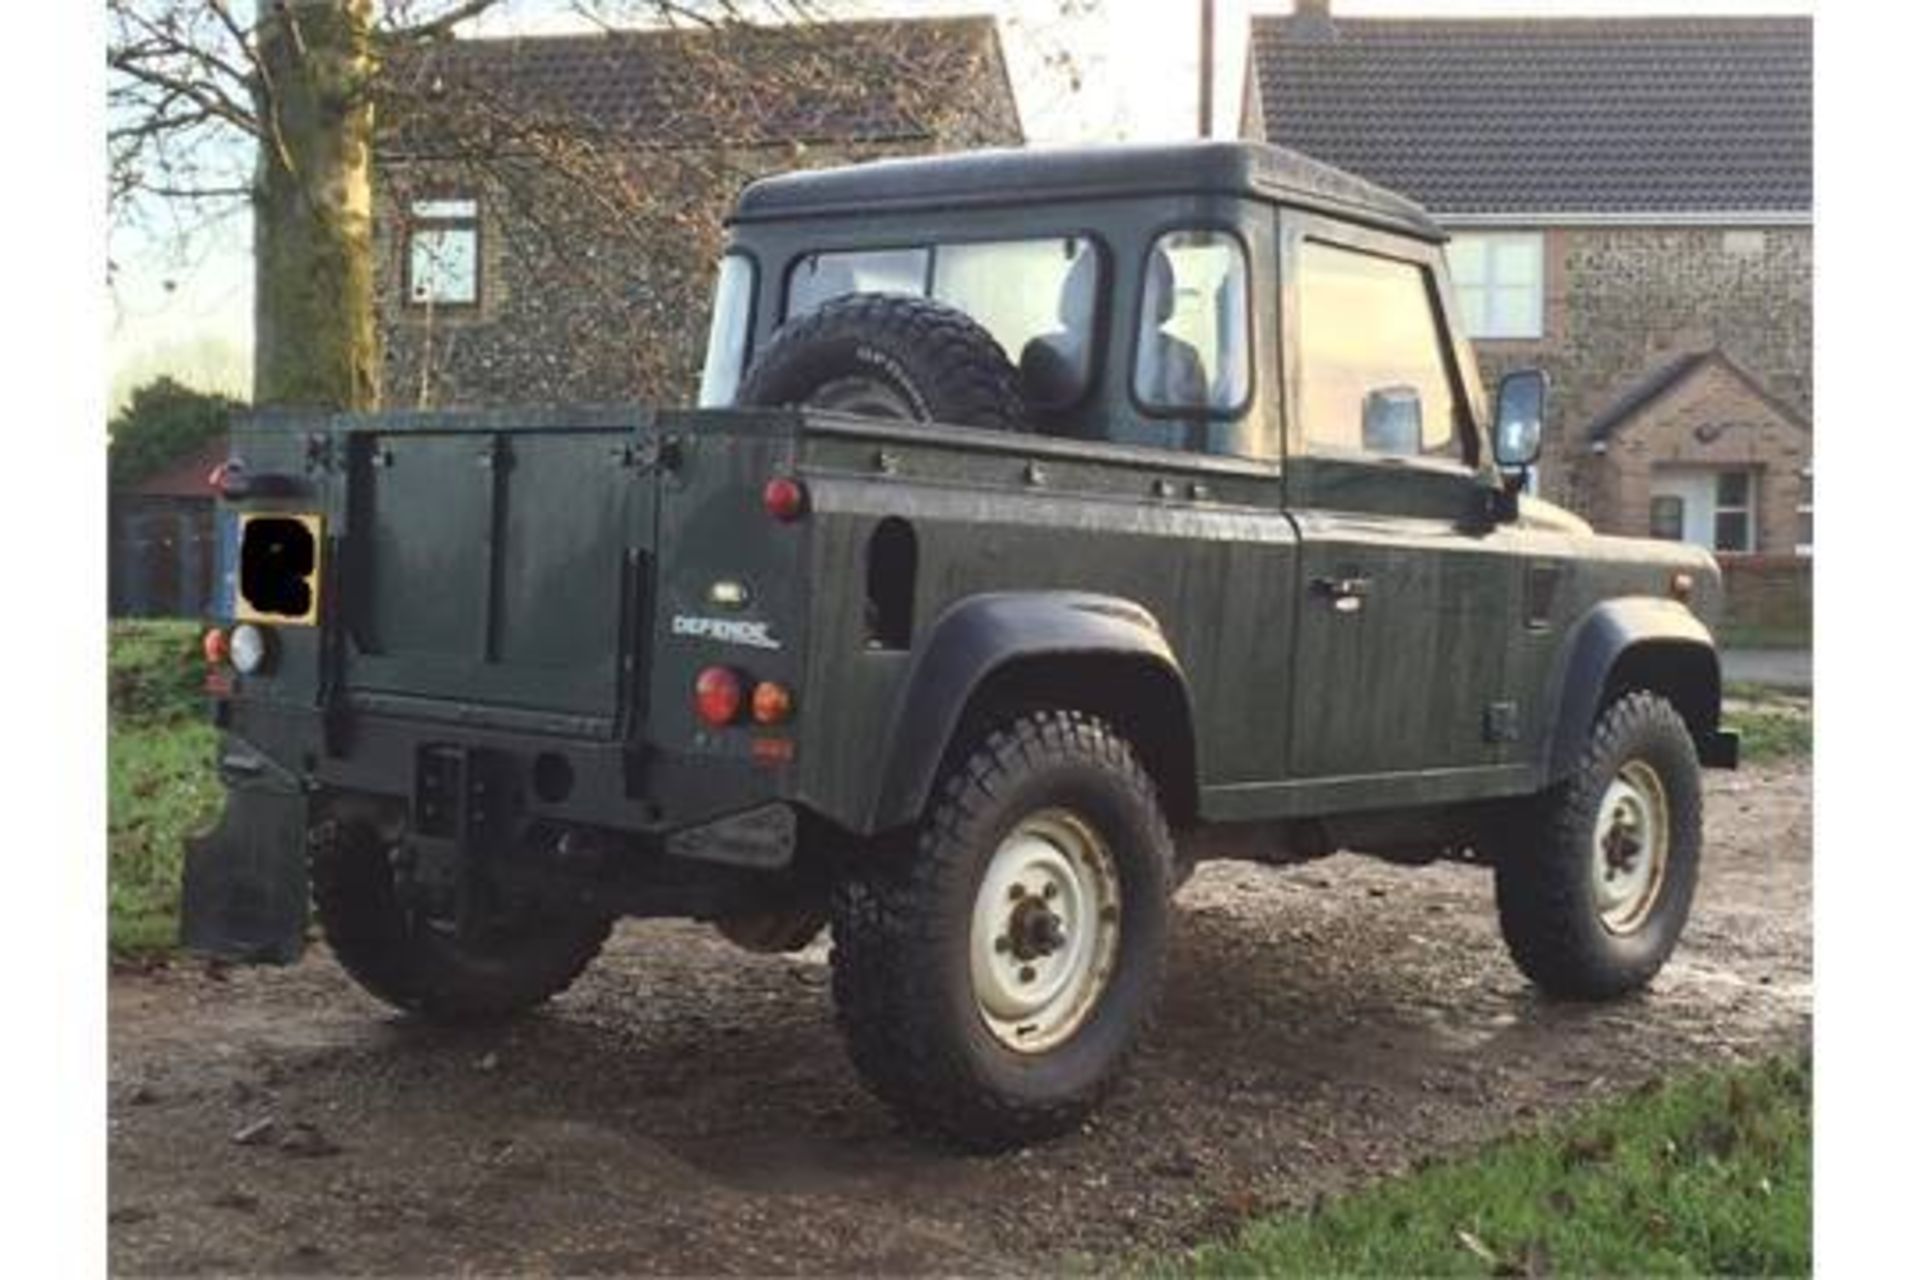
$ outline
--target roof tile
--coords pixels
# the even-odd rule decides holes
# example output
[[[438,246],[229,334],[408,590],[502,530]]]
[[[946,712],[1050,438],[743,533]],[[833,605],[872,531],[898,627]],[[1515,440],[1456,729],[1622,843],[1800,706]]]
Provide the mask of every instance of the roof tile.
[[[1267,137],[1404,192],[1442,216],[1452,213],[1808,212],[1812,196],[1812,23],[1804,18],[1472,19],[1299,19],[1281,17],[1253,19],[1254,70]]]

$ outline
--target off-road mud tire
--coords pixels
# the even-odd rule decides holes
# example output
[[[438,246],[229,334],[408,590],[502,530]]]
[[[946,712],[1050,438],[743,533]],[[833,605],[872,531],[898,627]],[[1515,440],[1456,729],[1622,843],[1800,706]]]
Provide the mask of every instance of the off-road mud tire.
[[[1702,845],[1702,795],[1697,752],[1684,719],[1666,699],[1647,691],[1630,691],[1610,704],[1598,718],[1579,763],[1568,779],[1522,806],[1490,836],[1496,865],[1496,895],[1503,934],[1516,965],[1545,993],[1562,998],[1593,1000],[1615,997],[1644,986],[1667,961],[1686,923],[1697,879]],[[1652,765],[1665,789],[1669,817],[1668,850],[1664,877],[1643,921],[1629,933],[1614,933],[1603,925],[1592,881],[1593,835],[1603,797],[1624,764],[1633,759]]]
[[[1077,1128],[1110,1090],[1150,1019],[1160,985],[1170,913],[1174,850],[1154,783],[1127,742],[1106,721],[1075,711],[1043,710],[999,718],[949,759],[911,846],[874,852],[838,886],[833,904],[833,988],[839,1022],[855,1066],[871,1088],[911,1126],[973,1151],[995,1151],[1053,1137]],[[980,880],[1001,841],[1024,817],[1048,807],[1066,808],[1093,824],[1111,853],[1119,879],[1121,928],[1113,974],[1076,1033],[1049,1052],[1023,1055],[1005,1047],[987,1030],[976,1004],[969,972],[969,922]]]
[[[316,827],[310,836],[310,872],[315,913],[325,939],[343,968],[368,992],[397,1008],[436,1022],[483,1022],[509,1018],[565,990],[597,955],[612,928],[610,919],[587,917],[545,917],[483,949],[461,944],[413,917],[398,900],[387,846],[367,829],[352,823],[330,822]]]
[[[868,379],[894,392],[916,420],[1009,430],[1028,430],[1028,412],[1019,391],[1018,372],[992,334],[959,309],[933,300],[906,295],[865,293],[839,296],[783,326],[753,361],[743,381],[737,402],[753,407],[808,404],[817,392],[840,379]]]

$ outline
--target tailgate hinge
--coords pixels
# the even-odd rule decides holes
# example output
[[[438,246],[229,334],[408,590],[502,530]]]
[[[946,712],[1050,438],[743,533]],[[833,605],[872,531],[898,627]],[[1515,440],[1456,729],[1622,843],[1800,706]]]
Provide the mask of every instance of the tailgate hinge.
[[[612,456],[617,466],[633,469],[640,475],[672,471],[678,467],[680,459],[680,441],[675,437],[648,436],[624,442],[612,449]]]

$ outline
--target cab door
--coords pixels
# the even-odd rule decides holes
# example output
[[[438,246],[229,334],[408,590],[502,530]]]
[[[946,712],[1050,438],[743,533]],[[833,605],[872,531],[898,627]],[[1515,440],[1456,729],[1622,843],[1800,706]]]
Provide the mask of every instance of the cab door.
[[[1436,245],[1283,211],[1283,326],[1290,406],[1285,500],[1299,531],[1301,565],[1292,687],[1290,758],[1294,781],[1365,781],[1342,804],[1397,803],[1445,795],[1422,782],[1469,782],[1476,770],[1499,765],[1511,751],[1513,712],[1504,695],[1505,621],[1514,605],[1516,563],[1492,536],[1487,503],[1492,476],[1481,473],[1473,400],[1448,334]],[[1384,776],[1400,777],[1409,787],[1379,786]]]

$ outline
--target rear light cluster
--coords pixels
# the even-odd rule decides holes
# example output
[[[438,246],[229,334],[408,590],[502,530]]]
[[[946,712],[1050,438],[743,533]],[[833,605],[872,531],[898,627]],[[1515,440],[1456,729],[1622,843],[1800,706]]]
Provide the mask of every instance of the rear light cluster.
[[[794,701],[792,692],[785,686],[773,681],[754,681],[733,668],[724,666],[711,666],[701,670],[696,679],[694,689],[695,710],[700,720],[712,727],[724,727],[738,722],[744,710],[749,712],[754,723],[770,727],[786,722],[792,714]]]
[[[209,668],[220,669],[229,665],[242,675],[255,675],[267,669],[273,656],[273,639],[268,629],[249,623],[241,623],[229,629],[213,627],[202,636],[202,651]]]
[[[794,711],[794,695],[789,688],[775,681],[758,680],[732,667],[718,664],[700,670],[694,684],[694,707],[700,722],[718,729],[749,719],[756,725],[769,727],[787,723]],[[761,493],[763,507],[769,517],[783,524],[799,520],[808,512],[809,498],[805,486],[792,476],[777,475],[766,481]],[[737,607],[747,598],[744,588],[732,582],[715,583],[712,599],[729,607]],[[758,750],[764,743],[756,744],[756,755],[767,754]]]
[[[763,505],[769,516],[780,522],[790,522],[798,519],[806,513],[808,502],[806,489],[800,482],[790,477],[776,476],[766,482],[762,492]]]

